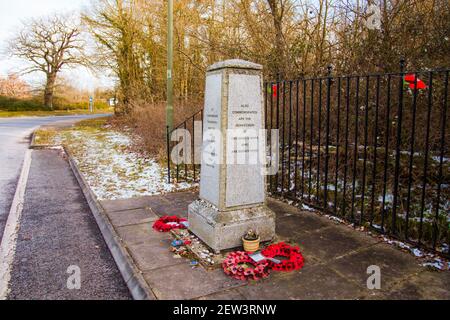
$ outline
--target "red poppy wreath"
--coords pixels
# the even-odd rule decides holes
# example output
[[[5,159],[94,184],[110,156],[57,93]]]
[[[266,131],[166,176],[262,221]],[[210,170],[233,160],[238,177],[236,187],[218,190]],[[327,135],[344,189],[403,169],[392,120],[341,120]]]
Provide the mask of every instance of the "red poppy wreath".
[[[241,280],[257,280],[263,278],[269,277],[269,270],[268,266],[269,264],[266,260],[261,262],[257,263],[251,259],[247,253],[242,251],[238,251],[236,252],[231,252],[225,259],[222,264],[223,269],[226,274],[236,279]]]
[[[185,227],[182,223],[183,221],[187,221],[186,219],[177,217],[178,216],[163,216],[154,222],[153,227],[156,230],[162,232],[168,232],[172,229],[181,228],[185,228]]]
[[[304,264],[304,260],[302,255],[301,255],[299,247],[294,247],[282,242],[270,245],[260,252],[266,257],[273,258],[279,256],[288,258],[279,263],[275,263],[268,260],[269,266],[272,270],[279,271],[289,271],[298,270],[302,268]]]
[[[413,90],[416,89],[423,90],[427,88],[427,85],[420,79],[414,74],[406,74],[404,78],[404,84],[409,86],[409,88]]]

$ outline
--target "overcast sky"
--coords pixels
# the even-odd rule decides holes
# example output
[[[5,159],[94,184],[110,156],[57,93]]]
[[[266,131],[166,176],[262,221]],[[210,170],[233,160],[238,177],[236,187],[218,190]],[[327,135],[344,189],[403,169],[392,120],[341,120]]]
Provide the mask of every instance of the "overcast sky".
[[[89,5],[91,0],[0,0],[0,76],[4,76],[10,72],[16,71],[23,67],[24,63],[14,58],[12,58],[4,54],[7,42],[22,26],[22,22],[30,18],[38,17],[56,13],[79,12]],[[96,77],[88,71],[83,68],[78,68],[65,71],[63,75],[72,81],[74,85],[82,89],[87,89],[92,90],[98,86],[106,86],[111,85],[112,80],[105,77]],[[44,78],[38,73],[24,76],[24,79],[34,84],[39,83]]]

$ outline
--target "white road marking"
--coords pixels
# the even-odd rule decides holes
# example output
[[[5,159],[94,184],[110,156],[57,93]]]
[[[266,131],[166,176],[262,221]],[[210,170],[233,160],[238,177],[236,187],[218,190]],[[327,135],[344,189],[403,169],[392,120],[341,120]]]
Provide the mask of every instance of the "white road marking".
[[[25,192],[31,163],[32,150],[27,149],[25,154],[21,173],[19,179],[14,197],[8,217],[5,227],[3,236],[0,245],[0,300],[6,299],[9,291],[8,285],[11,277],[11,270],[14,257],[18,232],[20,223],[20,219],[23,208]]]

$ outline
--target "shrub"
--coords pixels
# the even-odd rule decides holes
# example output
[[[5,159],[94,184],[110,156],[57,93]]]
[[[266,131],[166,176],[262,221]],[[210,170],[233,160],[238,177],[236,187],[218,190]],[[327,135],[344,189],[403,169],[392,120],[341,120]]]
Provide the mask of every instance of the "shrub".
[[[41,97],[35,96],[30,98],[22,99],[3,96],[0,96],[0,110],[9,111],[48,111],[49,109],[44,106]],[[54,97],[53,108],[55,110],[87,110],[89,107],[89,101],[81,102],[73,102],[61,97]],[[102,100],[94,100],[94,110],[104,110],[110,107],[106,100]]]
[[[53,106],[55,110],[87,110],[89,107],[89,102],[87,98],[86,101],[78,101],[74,102],[62,97],[55,96],[54,99]],[[98,99],[100,100],[94,100],[94,110],[102,110],[107,109],[110,107],[107,101]]]
[[[11,111],[28,111],[47,110],[42,103],[39,98],[35,97],[24,99],[13,98],[4,96],[0,96],[0,110]]]
[[[130,128],[134,133],[141,138],[142,148],[149,152],[154,156],[160,157],[165,156],[166,134],[166,102],[158,102],[156,103],[136,103],[129,114],[115,117],[112,121],[113,125]],[[183,100],[175,103],[174,110],[174,126],[184,120],[195,112],[201,109],[202,104],[200,101],[190,100],[192,101]]]

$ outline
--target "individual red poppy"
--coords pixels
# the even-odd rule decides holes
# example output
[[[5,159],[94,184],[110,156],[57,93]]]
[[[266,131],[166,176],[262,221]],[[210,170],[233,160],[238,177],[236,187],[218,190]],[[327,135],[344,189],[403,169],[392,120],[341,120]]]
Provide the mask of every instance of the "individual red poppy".
[[[417,77],[417,81],[416,78],[415,74],[407,74],[406,76],[405,74],[404,80],[409,86],[413,91],[415,88],[419,90],[422,90],[427,88],[427,86],[423,81],[418,78]],[[415,87],[415,83],[417,84]]]
[[[278,88],[277,84],[272,84],[272,93],[273,97],[276,97],[277,95],[277,86]]]
[[[293,271],[296,267],[296,265],[292,262],[287,262],[284,267],[284,271],[288,272]]]

